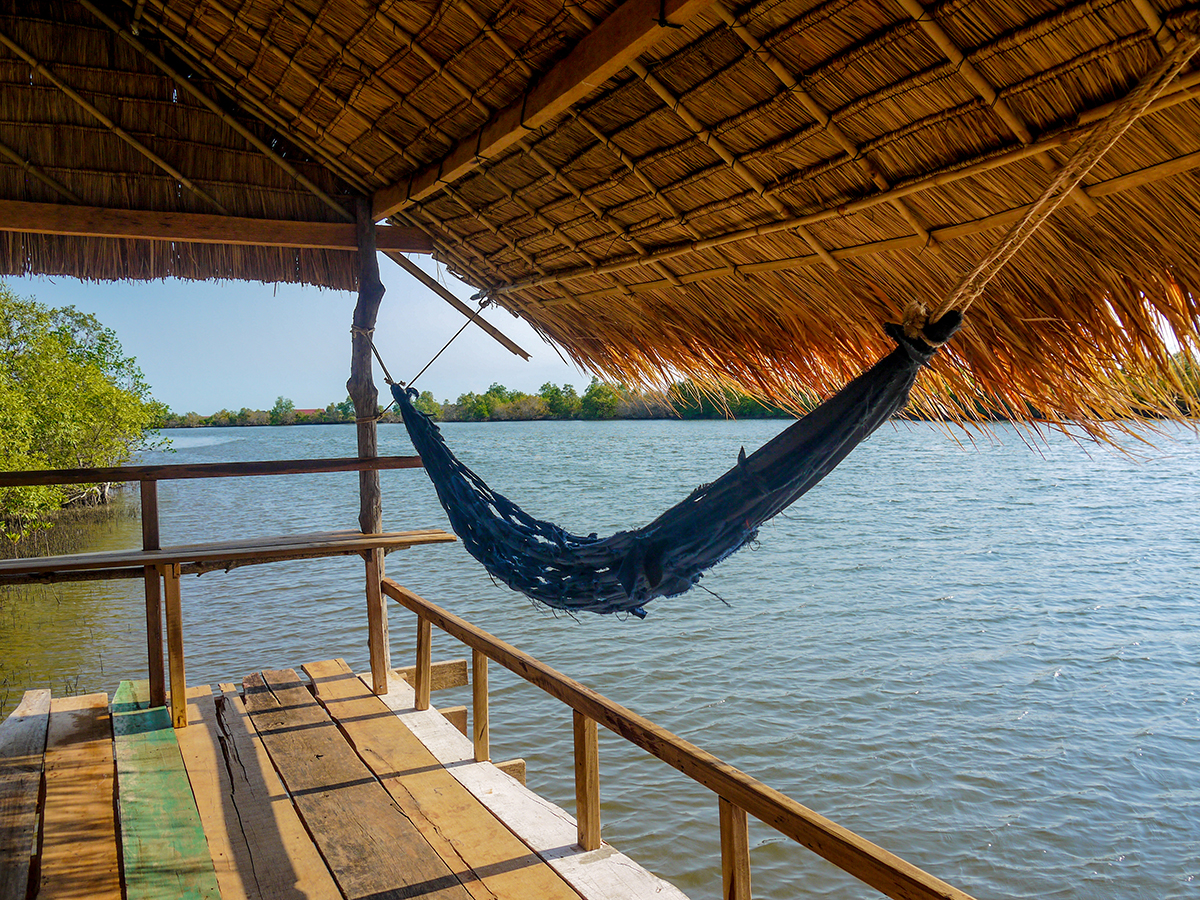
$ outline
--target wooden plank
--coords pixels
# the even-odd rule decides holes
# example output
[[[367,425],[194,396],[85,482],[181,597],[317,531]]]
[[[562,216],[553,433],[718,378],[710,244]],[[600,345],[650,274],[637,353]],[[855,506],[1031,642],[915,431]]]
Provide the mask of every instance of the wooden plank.
[[[727,900],[751,900],[751,877],[747,813],[723,798],[719,798],[719,828],[721,849],[723,896]]]
[[[524,95],[493,115],[485,124],[448,151],[437,163],[427,166],[399,183],[377,191],[372,202],[376,222],[435,193],[443,184],[453,182],[477,167],[481,162],[506,150],[534,129],[541,127],[603,84],[670,31],[658,23],[663,14],[674,24],[685,24],[692,16],[711,4],[712,0],[626,0],[575,45],[563,59],[537,78]]]
[[[25,692],[21,702],[0,726],[0,900],[26,900],[30,880],[35,876],[36,845],[38,829],[38,803],[51,700],[49,690],[33,690]]]
[[[352,224],[261,219],[210,214],[107,208],[10,200],[0,200],[0,231],[85,237],[122,238],[235,246],[262,246],[306,249],[358,250],[356,227]],[[376,240],[380,250],[408,253],[431,253],[432,239],[416,227],[376,226]]]
[[[470,896],[445,862],[437,855],[342,736],[338,728],[291,669],[250,675],[243,682],[245,707],[299,813],[347,900],[361,898],[412,897],[466,900]]]
[[[467,707],[463,705],[440,709],[442,715],[457,729],[465,735],[469,735],[468,714]]]
[[[161,567],[165,591],[165,603],[168,661],[171,691],[169,701],[172,722],[175,728],[185,728],[187,723],[186,683],[179,564]],[[155,705],[153,694],[150,705]]]
[[[384,592],[418,615],[428,617],[437,627],[507,668],[584,715],[588,716],[746,811],[889,897],[935,900],[972,900],[969,894],[937,878],[726,763],[720,759],[558,671],[543,662],[424,599],[390,579],[384,579]]]
[[[527,768],[526,761],[522,758],[516,758],[494,763],[496,768],[521,784],[525,786],[527,779]]]
[[[646,870],[629,857],[606,844],[596,851],[583,851],[577,846],[576,821],[565,811],[529,790],[488,762],[473,762],[473,743],[463,736],[435,710],[416,711],[413,688],[401,679],[391,679],[389,694],[379,697],[421,741],[448,771],[516,835],[542,858],[586,900],[689,900],[677,888]]]
[[[576,710],[573,715],[575,792],[578,841],[583,850],[595,850],[601,846],[601,828],[599,782],[598,738],[597,723]]]
[[[342,659],[305,665],[317,697],[342,728],[351,744],[435,851],[451,865],[475,900],[579,900],[574,891],[505,827],[438,763],[429,751],[353,673]]]
[[[0,472],[0,487],[157,480],[309,474],[354,471],[369,469],[384,470],[418,468],[422,466],[419,455],[377,457],[369,459],[341,458],[252,461],[64,469],[24,470]]]
[[[288,796],[234,685],[223,683],[218,715],[224,742],[226,773],[229,777],[236,810],[237,832],[253,852],[255,882],[264,900],[288,900],[298,893],[309,900],[341,900],[341,895],[331,874]]]
[[[107,694],[99,693],[84,696],[52,699],[46,753],[39,900],[118,900],[122,899],[114,802],[115,777],[111,725]]]
[[[466,686],[468,682],[468,668],[466,659],[431,662],[430,675],[430,690],[435,692],[440,690]],[[393,669],[393,674],[405,679],[410,685],[415,685],[416,671],[416,665]]]
[[[457,538],[439,529],[424,529],[416,531],[369,534],[350,532],[321,533],[313,536],[296,535],[279,538],[250,538],[239,541],[171,547],[151,551],[137,550],[111,551],[20,559],[0,560],[0,573],[10,574],[114,568],[128,566],[187,564],[241,564],[256,557],[278,559],[315,558],[326,555],[359,553],[373,548],[400,549],[432,543],[452,542]]]
[[[295,812],[231,684],[226,693],[214,699],[208,686],[192,688],[188,691],[189,726],[176,734],[200,815],[223,900],[283,900],[300,896],[315,900],[340,900],[341,896],[329,872]]]
[[[145,706],[146,687],[123,681],[113,701],[112,719],[124,880],[128,900],[183,898],[191,900],[219,900],[220,893],[201,822],[167,708]]]

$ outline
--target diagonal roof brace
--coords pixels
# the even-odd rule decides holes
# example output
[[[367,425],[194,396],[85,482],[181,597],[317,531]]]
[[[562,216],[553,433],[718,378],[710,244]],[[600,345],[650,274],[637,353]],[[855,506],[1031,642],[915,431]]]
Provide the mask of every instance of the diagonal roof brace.
[[[671,24],[683,24],[710,4],[712,0],[627,0],[588,34],[582,38],[570,53],[530,85],[523,96],[491,117],[484,125],[455,145],[442,159],[419,170],[398,182],[375,192],[373,214],[376,222],[436,193],[443,183],[454,182],[476,168],[482,161],[506,150],[531,130],[541,127],[612,77],[670,32],[659,22],[664,14]]]

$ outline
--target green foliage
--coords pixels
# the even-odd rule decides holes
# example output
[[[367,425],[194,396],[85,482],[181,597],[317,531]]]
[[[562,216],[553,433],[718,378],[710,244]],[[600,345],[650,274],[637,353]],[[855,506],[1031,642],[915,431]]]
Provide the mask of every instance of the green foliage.
[[[271,424],[275,425],[288,424],[292,424],[296,419],[295,407],[293,402],[289,399],[279,396],[269,414]]]
[[[581,400],[581,416],[586,419],[599,420],[614,418],[621,399],[620,393],[611,385],[593,378]]]
[[[122,465],[144,442],[145,434],[165,417],[166,408],[154,400],[135,359],[125,356],[117,336],[94,317],[70,307],[55,310],[30,299],[19,299],[7,286],[0,284],[0,467],[9,470],[52,468],[87,468]],[[88,491],[75,486],[0,489],[0,513],[10,540],[45,518],[46,514]]]
[[[442,410],[442,405],[435,400],[431,391],[422,391],[413,405],[418,411],[436,418],[440,417]]]
[[[550,383],[546,383],[539,389],[539,396],[545,403],[550,416],[559,419],[568,419],[577,417],[581,410],[581,401],[573,385],[565,384],[560,387]]]

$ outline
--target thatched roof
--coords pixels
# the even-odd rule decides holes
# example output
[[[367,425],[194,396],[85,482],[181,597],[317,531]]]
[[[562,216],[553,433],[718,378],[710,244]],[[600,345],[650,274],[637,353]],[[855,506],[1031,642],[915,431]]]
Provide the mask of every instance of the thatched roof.
[[[0,13],[0,200],[312,222],[347,222],[355,195],[373,195],[376,213],[422,237],[455,273],[534,325],[586,366],[631,382],[673,377],[727,378],[773,396],[839,384],[887,346],[880,327],[916,299],[935,307],[1039,195],[1086,135],[1197,24],[1175,0],[942,0],[769,0],[741,5],[690,0],[434,0],[370,3],[352,0],[4,0]],[[1172,413],[1170,393],[1159,390],[1172,350],[1200,338],[1200,74],[1189,64],[992,282],[922,387],[927,405],[963,415],[981,398],[994,409],[1100,421],[1136,409]],[[241,278],[353,287],[355,254],[341,250],[189,243],[0,231],[0,272],[65,273],[87,278]],[[657,25],[660,7],[683,28]]]

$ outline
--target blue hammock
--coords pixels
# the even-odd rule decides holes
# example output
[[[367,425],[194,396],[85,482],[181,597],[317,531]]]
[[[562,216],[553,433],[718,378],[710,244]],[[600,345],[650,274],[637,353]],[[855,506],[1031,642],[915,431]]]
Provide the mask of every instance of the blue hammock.
[[[761,525],[811,489],[863,440],[905,406],[918,371],[936,351],[924,341],[907,337],[898,325],[885,326],[899,347],[750,456],[742,451],[735,466],[711,484],[703,486],[643,528],[602,538],[572,534],[552,523],[536,519],[490,487],[451,453],[433,419],[414,409],[415,389],[391,385],[409,434],[455,531],[469,553],[502,583],[555,609],[604,613],[626,612],[645,617],[644,604],[656,598],[678,595],[696,585],[703,573],[754,539]],[[962,315],[954,311],[924,330],[939,345],[958,329]]]

